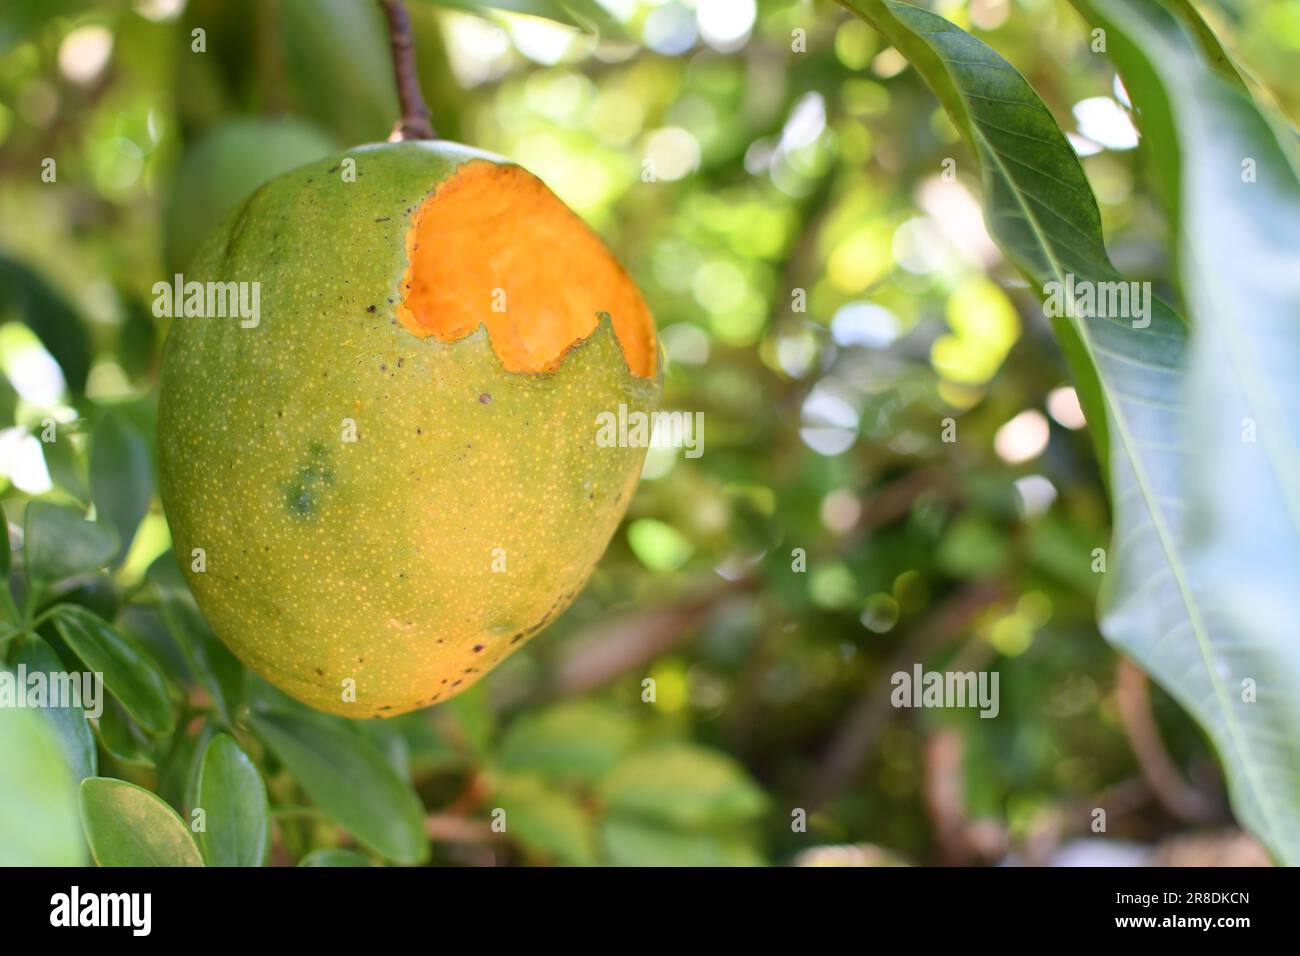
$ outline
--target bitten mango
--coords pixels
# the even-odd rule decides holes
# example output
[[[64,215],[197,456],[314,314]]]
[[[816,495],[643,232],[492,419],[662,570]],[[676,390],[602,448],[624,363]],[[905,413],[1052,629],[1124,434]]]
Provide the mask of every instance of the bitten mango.
[[[620,408],[652,413],[660,396],[661,360],[652,317],[636,286],[598,237],[536,177],[499,157],[441,141],[364,146],[279,176],[258,189],[204,242],[183,282],[202,291],[172,322],[163,361],[158,437],[161,494],[178,556],[196,600],[218,635],[246,665],[292,696],[324,711],[355,717],[390,716],[447,700],[467,688],[564,611],[586,582],[622,518],[637,483],[645,448],[603,446],[597,440],[597,416]],[[244,319],[219,305],[254,283],[256,314]]]

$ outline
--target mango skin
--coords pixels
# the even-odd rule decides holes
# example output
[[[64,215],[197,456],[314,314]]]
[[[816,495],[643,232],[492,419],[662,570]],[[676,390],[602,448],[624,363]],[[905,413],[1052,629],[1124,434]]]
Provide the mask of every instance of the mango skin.
[[[412,335],[397,319],[398,284],[406,267],[404,240],[413,213],[442,179],[468,159],[504,160],[451,143],[408,143],[362,147],[286,174],[259,188],[204,244],[185,280],[261,282],[260,324],[242,329],[238,318],[175,318],[164,351],[158,428],[160,489],[177,555],[196,600],[217,634],[244,663],[276,686],[314,708],[351,717],[389,716],[441,702],[470,687],[494,665],[557,617],[580,591],[615,531],[637,484],[645,448],[597,447],[597,415],[620,407],[650,413],[658,403],[661,379],[631,375],[608,317],[550,373],[516,374],[504,370],[483,327],[454,343]],[[340,180],[342,157],[356,159],[356,182]],[[202,548],[206,570],[194,570],[194,549]],[[355,422],[355,441],[345,441],[349,422]]]

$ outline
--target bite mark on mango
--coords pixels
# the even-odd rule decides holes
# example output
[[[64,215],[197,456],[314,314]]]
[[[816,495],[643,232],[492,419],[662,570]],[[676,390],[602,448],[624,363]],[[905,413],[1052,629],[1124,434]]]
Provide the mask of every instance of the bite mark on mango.
[[[600,239],[536,177],[520,167],[472,159],[458,168],[415,211],[406,237],[407,269],[401,283],[397,315],[407,330],[415,335],[453,343],[485,325],[493,351],[508,372],[533,373],[556,371],[570,350],[597,330],[600,313],[608,313],[630,372],[641,378],[653,377],[657,368],[653,319],[637,287]]]

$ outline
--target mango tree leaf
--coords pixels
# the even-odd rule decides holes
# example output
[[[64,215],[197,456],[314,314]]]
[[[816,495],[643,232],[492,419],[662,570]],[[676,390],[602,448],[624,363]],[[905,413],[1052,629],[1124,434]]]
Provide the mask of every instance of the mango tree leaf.
[[[0,761],[0,867],[59,866],[78,866],[84,862],[84,850],[77,817],[76,784],[54,731],[37,713],[26,709],[0,707],[0,739],[3,743],[3,757]]]
[[[172,867],[203,867],[202,858],[184,823],[172,808],[151,792],[128,782],[111,778],[93,777],[83,781],[80,788],[81,818],[94,861],[100,866],[137,867],[153,866]]]
[[[526,848],[563,863],[582,866],[594,864],[594,839],[589,819],[574,797],[547,784],[541,777],[534,774],[502,775],[493,785],[495,805],[505,811],[505,833]]]
[[[204,811],[205,829],[196,836],[204,858],[208,866],[262,866],[270,844],[269,807],[265,786],[256,767],[231,736],[218,733],[211,739],[202,758],[196,806]]]
[[[1188,32],[1195,40],[1210,67],[1215,70],[1224,81],[1240,88],[1243,93],[1248,91],[1247,85],[1240,71],[1207,23],[1189,0],[1165,0],[1165,5],[1182,23]]]
[[[496,10],[536,17],[575,28],[580,27],[580,23],[561,0],[481,0],[420,0],[434,6],[458,10],[487,17],[489,10]]]
[[[302,858],[297,865],[301,867],[370,867],[374,865],[370,859],[359,853],[350,850],[338,848],[325,848],[313,852]]]
[[[193,600],[173,554],[167,551],[150,566],[147,577],[158,593],[160,614],[169,632],[179,648],[189,671],[208,693],[222,721],[229,727],[247,694],[247,673],[226,647],[220,642]]]
[[[46,610],[57,604],[71,604],[76,605],[105,620],[111,620],[115,618],[120,608],[121,593],[112,576],[104,571],[96,571],[77,576],[64,584],[54,586],[43,598],[41,609]]]
[[[1248,754],[1263,744],[1258,733],[1243,733],[1222,668],[1235,654],[1244,653],[1266,666],[1269,658],[1245,648],[1219,615],[1205,576],[1192,565],[1193,532],[1185,477],[1194,466],[1187,445],[1192,429],[1186,403],[1188,346],[1185,326],[1164,306],[1151,299],[1151,325],[1142,329],[1120,321],[1072,316],[1070,327],[1103,388],[1112,451],[1110,469],[1115,535],[1101,606],[1101,629],[1110,641],[1134,655],[1206,728],[1227,765],[1239,812],[1250,827],[1260,826],[1249,805],[1271,799],[1240,766],[1282,765],[1276,754]],[[986,181],[986,220],[996,241],[1046,295],[1048,282],[1063,283],[1067,274],[1096,283],[1118,280],[1105,257],[1096,207],[1082,171],[1044,106],[1020,76],[988,48],[940,18],[907,5],[870,0],[845,0],[846,4],[874,25],[919,68],[976,150]],[[1295,759],[1291,756],[1289,781],[1281,792],[1295,794]],[[1255,791],[1254,798],[1242,798],[1242,785]]]
[[[398,727],[390,720],[378,721],[372,720],[359,722],[356,726],[384,755],[399,777],[407,778],[411,776],[410,751],[406,738]]]
[[[165,214],[165,251],[169,269],[179,273],[188,268],[203,240],[220,225],[220,221],[260,186],[283,173],[336,152],[341,145],[312,122],[296,117],[274,119],[241,117],[224,120],[214,126],[186,150],[176,174]]]
[[[97,751],[91,726],[86,717],[85,709],[79,703],[65,706],[46,706],[41,709],[56,734],[76,783],[97,773]],[[39,672],[46,675],[46,681],[58,681],[63,674],[80,681],[80,674],[70,674],[56,652],[38,635],[28,634],[23,637],[15,655],[14,664],[24,664],[28,674]],[[84,704],[93,703],[83,699]],[[102,699],[96,703],[102,706]]]
[[[17,394],[6,376],[0,372],[0,428],[7,428],[14,424],[18,398]]]
[[[663,825],[615,815],[602,822],[601,834],[606,856],[612,865],[644,867],[701,867],[764,866],[765,862],[761,854],[741,836],[730,834],[684,832]]]
[[[155,735],[164,735],[171,732],[175,718],[165,679],[157,663],[132,640],[86,610],[74,605],[59,605],[52,614],[55,627],[70,649],[92,671],[102,673],[104,685],[142,727]]]
[[[33,582],[56,581],[97,568],[111,560],[118,548],[119,540],[115,531],[105,524],[89,521],[77,511],[42,501],[32,501],[27,506],[25,516],[24,557],[26,573]]]
[[[168,741],[157,748],[155,785],[152,789],[162,799],[184,816],[187,809],[197,805],[197,780],[201,765],[201,755],[213,733],[213,721],[203,721],[197,734],[190,734],[185,725],[179,723]]]
[[[1182,640],[1169,639],[1178,620],[1161,620],[1159,606],[1112,615],[1106,635],[1131,653],[1207,729],[1225,763],[1237,817],[1284,863],[1300,864],[1300,652],[1291,623],[1300,615],[1300,430],[1294,410],[1300,406],[1300,267],[1300,179],[1294,165],[1292,133],[1285,144],[1239,83],[1228,82],[1173,16],[1153,0],[1076,0],[1080,10],[1113,38],[1114,56],[1124,78],[1137,77],[1129,91],[1143,121],[1155,110],[1169,109],[1177,139],[1156,143],[1161,167],[1180,170],[1180,257],[1195,328],[1187,387],[1195,425],[1184,437],[1192,449],[1187,485],[1194,519],[1187,558],[1198,613]]]
[[[25,266],[4,256],[0,256],[0,314],[9,309],[18,312],[60,367],[69,390],[76,396],[83,395],[90,366],[90,350],[85,324],[74,309],[41,277]]]
[[[158,328],[149,303],[123,285],[119,285],[118,294],[123,306],[124,316],[118,339],[117,358],[128,378],[133,380],[145,377],[155,368],[158,350]]]
[[[138,767],[153,767],[155,763],[147,738],[118,702],[110,696],[104,703],[103,712],[94,724],[100,744],[119,762]]]
[[[483,686],[479,684],[453,698],[442,711],[455,719],[456,731],[474,753],[481,755],[487,753],[495,728],[495,717],[489,705]]]
[[[379,4],[349,0],[282,0],[280,6],[287,72],[305,112],[349,143],[373,142],[384,138],[398,117],[398,106],[393,79],[386,24]]]
[[[499,766],[510,771],[533,771],[555,779],[593,782],[603,777],[636,742],[637,732],[635,722],[610,706],[588,701],[572,701],[558,704],[541,711],[522,714],[512,722],[505,733],[496,757]]]
[[[444,732],[437,727],[427,714],[415,712],[386,720],[401,730],[406,743],[406,749],[412,773],[422,775],[462,767],[468,759],[466,755],[455,747]]]
[[[428,858],[429,845],[423,824],[423,808],[411,784],[397,775],[383,753],[368,740],[341,720],[303,710],[295,713],[271,712],[254,715],[250,720],[254,730],[318,806],[359,841],[385,857],[404,864],[419,864]]]
[[[740,825],[760,815],[766,808],[766,797],[738,764],[725,754],[689,745],[675,744],[637,752],[623,761],[602,781],[598,792],[611,811],[654,819],[678,827],[698,827]]]
[[[84,454],[78,449],[66,428],[55,428],[51,441],[42,441],[41,447],[47,470],[54,486],[84,505],[88,505],[90,500],[89,482]]]
[[[115,529],[120,541],[116,557],[118,563],[124,558],[139,525],[148,511],[153,491],[153,471],[147,442],[124,415],[115,410],[109,410],[100,419],[93,432],[90,459],[90,475],[91,495],[99,519]]]

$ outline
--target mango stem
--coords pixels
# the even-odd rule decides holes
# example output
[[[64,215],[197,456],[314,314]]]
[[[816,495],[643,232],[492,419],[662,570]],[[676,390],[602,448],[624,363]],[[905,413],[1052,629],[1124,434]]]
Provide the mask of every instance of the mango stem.
[[[430,121],[430,115],[420,89],[414,54],[414,46],[408,13],[402,0],[379,0],[389,24],[389,36],[393,55],[394,71],[401,112],[401,116],[389,138],[390,142],[434,139],[436,135]]]

